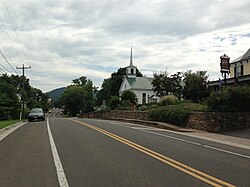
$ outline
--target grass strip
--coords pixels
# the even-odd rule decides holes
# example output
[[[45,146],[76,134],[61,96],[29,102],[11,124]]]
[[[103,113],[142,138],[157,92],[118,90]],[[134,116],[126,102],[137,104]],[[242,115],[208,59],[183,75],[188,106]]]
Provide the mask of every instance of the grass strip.
[[[9,126],[18,122],[20,122],[20,120],[2,120],[4,121],[0,121],[0,129],[4,128],[5,127]]]

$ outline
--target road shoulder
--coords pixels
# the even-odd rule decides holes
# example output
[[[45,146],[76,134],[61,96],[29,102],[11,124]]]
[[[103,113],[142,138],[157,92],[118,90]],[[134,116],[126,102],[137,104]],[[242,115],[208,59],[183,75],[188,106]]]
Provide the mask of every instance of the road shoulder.
[[[28,122],[21,122],[23,121],[16,123],[12,125],[6,127],[0,130],[0,141],[2,140],[10,134],[19,128],[27,123]]]

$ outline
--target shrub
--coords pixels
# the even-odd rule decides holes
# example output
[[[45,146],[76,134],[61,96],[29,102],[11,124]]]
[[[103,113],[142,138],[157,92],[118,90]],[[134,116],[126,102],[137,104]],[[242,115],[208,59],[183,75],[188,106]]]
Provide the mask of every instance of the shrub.
[[[109,106],[111,110],[115,109],[119,106],[120,102],[120,101],[118,96],[111,96],[111,99],[109,101]]]
[[[212,110],[226,112],[249,112],[250,110],[250,104],[249,106],[250,100],[250,87],[248,86],[238,86],[234,87],[227,87],[217,92],[212,92],[210,96],[207,101],[208,107]]]
[[[150,110],[149,115],[149,119],[157,121],[166,122],[181,126],[185,126],[188,118],[190,114],[190,111],[186,109],[182,108],[182,109],[176,105],[172,105],[174,106],[167,106],[159,107],[155,109]]]
[[[164,96],[160,99],[159,104],[161,106],[172,105],[179,104],[181,102],[176,96],[172,95],[168,95]]]
[[[190,115],[192,111],[203,111],[207,110],[207,107],[203,105],[194,103],[184,103],[177,105],[173,105],[163,106],[153,109],[149,111],[149,119],[152,120],[157,121],[166,122],[180,126],[185,126]]]

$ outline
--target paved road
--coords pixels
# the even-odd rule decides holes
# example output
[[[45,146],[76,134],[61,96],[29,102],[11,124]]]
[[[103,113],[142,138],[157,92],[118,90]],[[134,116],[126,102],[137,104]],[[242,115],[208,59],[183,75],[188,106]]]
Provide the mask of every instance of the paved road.
[[[58,110],[48,115],[47,121],[27,123],[9,135],[0,142],[0,186],[75,186],[155,186],[240,186],[250,186],[250,150],[208,141],[170,132],[165,130],[159,129],[121,122],[86,119],[78,119],[74,118],[68,119],[61,118]]]

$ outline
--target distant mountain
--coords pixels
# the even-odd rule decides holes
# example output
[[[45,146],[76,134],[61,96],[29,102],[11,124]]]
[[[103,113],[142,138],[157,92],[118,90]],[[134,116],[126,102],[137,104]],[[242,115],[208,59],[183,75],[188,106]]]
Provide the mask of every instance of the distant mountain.
[[[61,87],[63,88],[58,88],[46,93],[47,95],[55,101],[59,100],[59,99],[64,92],[66,88],[67,87]]]

